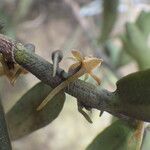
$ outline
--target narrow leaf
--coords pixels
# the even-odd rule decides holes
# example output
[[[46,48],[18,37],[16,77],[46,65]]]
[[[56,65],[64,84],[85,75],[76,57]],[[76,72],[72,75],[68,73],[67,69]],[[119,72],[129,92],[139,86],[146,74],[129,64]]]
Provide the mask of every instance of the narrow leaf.
[[[99,39],[100,44],[101,43],[104,43],[108,38],[115,24],[116,20],[118,16],[118,12],[119,0],[103,0],[103,16],[102,16],[103,18],[101,30],[101,35]]]

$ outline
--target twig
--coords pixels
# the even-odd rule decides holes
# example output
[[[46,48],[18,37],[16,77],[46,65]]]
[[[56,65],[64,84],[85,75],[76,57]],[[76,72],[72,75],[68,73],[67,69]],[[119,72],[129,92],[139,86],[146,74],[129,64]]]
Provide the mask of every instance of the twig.
[[[95,86],[78,79],[74,82],[69,84],[65,91],[66,92],[71,95],[77,98],[78,102],[79,102],[86,108],[94,108],[102,111],[106,111],[112,114],[121,118],[125,118],[129,117],[145,121],[150,121],[150,116],[148,112],[147,114],[147,111],[139,113],[135,108],[135,105],[128,105],[128,110],[125,106],[124,100],[119,99],[124,97],[120,96],[117,90],[114,92],[110,92],[104,89],[99,89]],[[2,41],[10,41],[7,43],[11,43],[13,45],[11,58],[10,61],[13,60],[24,68],[30,72],[43,82],[51,86],[51,87],[55,87],[59,85],[62,81],[63,82],[64,78],[62,75],[62,69],[58,68],[56,77],[53,77],[53,65],[41,57],[34,53],[29,52],[29,50],[24,47],[25,46],[20,43],[16,42],[12,42],[6,37],[0,35],[0,41],[3,39]],[[0,42],[0,52],[3,53],[1,54],[6,53],[5,50],[7,47],[3,47],[6,42]],[[131,78],[134,75],[130,75]],[[1,50],[2,46],[3,50]]]

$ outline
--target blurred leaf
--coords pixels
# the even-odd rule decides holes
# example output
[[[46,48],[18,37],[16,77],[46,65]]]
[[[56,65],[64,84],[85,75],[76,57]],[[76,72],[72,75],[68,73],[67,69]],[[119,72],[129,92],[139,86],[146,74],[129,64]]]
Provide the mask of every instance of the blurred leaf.
[[[125,51],[120,48],[114,43],[112,42],[114,41],[108,40],[105,45],[105,49],[107,50],[109,55],[110,61],[111,62],[113,66],[117,68],[130,62],[131,62],[132,58],[125,52],[127,51]]]
[[[32,88],[25,94],[21,97],[21,98],[13,107],[7,114],[6,116],[10,133],[11,139],[15,140],[33,132],[34,131],[39,129],[47,125],[57,118],[63,107],[65,99],[65,94],[61,92],[48,103],[41,111],[37,111],[36,108],[49,93],[52,89],[51,87],[45,84],[40,82]]]
[[[118,14],[118,10],[119,0],[103,0],[103,17],[101,31],[101,35],[99,39],[99,42],[104,43],[107,39],[109,37],[110,33],[112,30],[116,21]]]
[[[149,50],[147,44],[146,39],[143,34],[138,28],[135,24],[131,23],[127,23],[126,25],[126,29],[127,37],[130,42],[130,46],[132,46],[133,50],[132,48],[132,52],[129,52],[136,56],[137,57],[141,54],[145,55],[144,54],[144,52],[147,52]],[[133,53],[136,52],[138,53]]]
[[[126,52],[136,60],[138,64],[140,69],[144,69],[149,68],[150,64],[150,60],[149,57],[150,53],[150,49],[147,44],[147,41],[143,34],[138,28],[135,24],[131,23],[127,23],[126,26],[126,35],[122,36],[122,40],[125,47],[124,46],[124,50],[126,50]]]
[[[145,12],[143,10],[137,19],[135,23],[127,23],[126,26],[126,33],[123,35],[121,37],[123,44],[123,50],[127,52],[130,56],[136,60],[138,64],[140,69],[145,69],[149,68],[150,64],[150,60],[149,57],[150,53],[150,49],[148,45],[148,36],[150,33],[150,12]]]
[[[140,138],[136,136],[136,132],[137,130],[136,126],[132,125],[125,121],[126,122],[119,120],[113,123],[102,132],[98,135],[97,136],[93,141],[87,148],[86,150],[139,150],[140,140]]]
[[[116,46],[113,42],[114,41],[108,40],[105,45],[105,50],[107,51],[109,58],[110,56],[110,61],[112,64],[112,65],[116,67],[117,62],[118,64],[118,59],[117,58],[119,57],[120,51],[119,47]]]
[[[28,13],[31,6],[33,2],[33,0],[20,0],[22,1],[18,1],[17,5],[18,3],[16,11],[15,18],[17,22],[24,18],[27,14]]]
[[[121,50],[117,59],[118,59],[118,63],[116,64],[117,66],[116,65],[117,68],[125,65],[133,61],[132,57],[127,53],[125,52],[127,51]]]
[[[142,11],[136,21],[136,24],[138,27],[142,32],[146,38],[147,38],[150,32],[150,12],[148,12]]]
[[[12,17],[10,16],[5,12],[0,10],[0,26],[3,26],[2,31],[0,28],[1,31],[0,32],[3,34],[7,35],[12,38],[15,39],[16,33],[15,28],[13,24]]]
[[[1,17],[0,19],[0,34],[3,34],[4,32],[4,21]]]

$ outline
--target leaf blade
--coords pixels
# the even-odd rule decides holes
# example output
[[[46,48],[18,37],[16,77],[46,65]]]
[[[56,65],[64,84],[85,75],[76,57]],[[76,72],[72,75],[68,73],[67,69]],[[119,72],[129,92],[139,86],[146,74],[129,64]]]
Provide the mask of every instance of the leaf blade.
[[[132,125],[126,122],[119,120],[115,122],[108,127],[102,132],[98,135],[97,136],[93,141],[86,149],[87,150],[138,150],[136,149],[140,146],[139,145],[140,140],[135,138],[135,136],[136,128]]]
[[[39,112],[37,111],[36,110],[37,107],[52,89],[51,87],[41,82],[40,82],[32,88],[26,93],[21,97],[21,98],[7,114],[6,116],[10,133],[11,139],[13,139],[14,140],[24,136],[33,132],[34,131],[39,129],[47,125],[57,118],[63,107],[65,100],[65,94],[61,92],[55,97],[54,97],[48,105],[40,111]]]

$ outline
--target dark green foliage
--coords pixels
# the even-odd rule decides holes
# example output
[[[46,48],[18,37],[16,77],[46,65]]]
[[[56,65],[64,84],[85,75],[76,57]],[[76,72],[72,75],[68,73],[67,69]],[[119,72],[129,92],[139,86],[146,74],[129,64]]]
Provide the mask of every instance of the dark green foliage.
[[[150,104],[150,82],[149,78],[150,74],[150,69],[143,71],[138,71],[137,73],[133,73],[124,77],[117,82],[117,93],[119,94],[120,98],[120,100],[126,102],[124,103],[129,103],[139,105],[144,104],[142,105],[146,105]]]
[[[142,11],[136,21],[136,24],[138,27],[142,32],[146,38],[147,38],[150,32],[150,12],[148,12]]]
[[[61,92],[55,97],[40,111],[38,111],[36,110],[38,106],[42,101],[49,93],[52,89],[51,87],[41,82],[40,82],[32,88],[24,95],[21,98],[6,115],[7,120],[11,138],[13,140],[20,138],[28,134],[32,133],[32,132],[41,128],[47,125],[57,118],[63,107],[65,99],[65,94]]]
[[[150,82],[149,78],[150,74],[150,70],[148,69],[149,70],[141,71],[129,75],[125,77],[124,77],[117,82],[117,89],[115,93],[116,99],[115,98],[116,103],[114,105],[118,112],[121,112],[125,114],[123,115],[128,115],[134,118],[146,121],[150,121]],[[117,109],[116,107],[117,105]]]
[[[98,135],[97,136],[87,148],[86,150],[137,150],[138,144],[140,141],[140,139],[136,138],[134,135],[136,128],[132,125],[127,122],[121,121],[120,120],[115,122],[108,127],[102,132]]]

